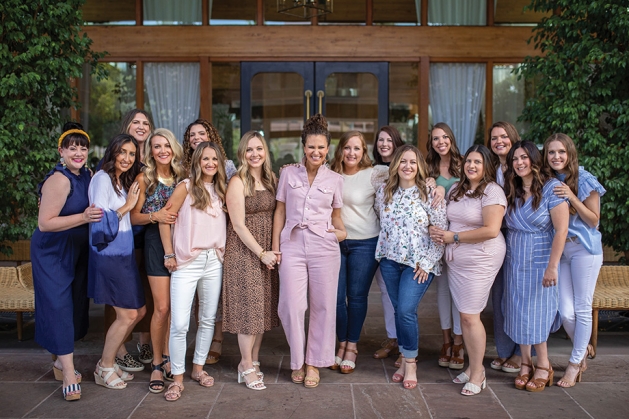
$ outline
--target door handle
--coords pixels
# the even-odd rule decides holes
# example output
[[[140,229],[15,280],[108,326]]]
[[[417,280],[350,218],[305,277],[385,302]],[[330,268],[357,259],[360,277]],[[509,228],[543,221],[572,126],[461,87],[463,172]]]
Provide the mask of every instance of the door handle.
[[[310,100],[312,96],[312,91],[310,90],[306,90],[304,93],[304,94],[306,98],[306,110],[307,118],[305,119],[309,119],[310,117]]]
[[[319,99],[319,114],[322,114],[322,102],[323,98],[325,95],[324,91],[320,90],[317,92],[317,96]]]

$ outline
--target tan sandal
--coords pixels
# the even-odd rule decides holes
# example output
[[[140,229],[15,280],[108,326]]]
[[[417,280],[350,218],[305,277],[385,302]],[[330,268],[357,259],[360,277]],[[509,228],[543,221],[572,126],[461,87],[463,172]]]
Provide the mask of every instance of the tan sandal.
[[[213,339],[212,340],[212,344],[217,343],[221,345],[219,352],[210,350],[206,359],[205,363],[209,365],[216,364],[220,359],[220,358],[222,351],[222,344],[223,340]]]
[[[340,372],[344,374],[348,374],[353,373],[356,367],[356,361],[344,360],[340,363]],[[354,353],[357,357],[358,353],[359,352],[355,349],[348,349],[350,348],[346,349],[346,353],[349,352]]]
[[[307,366],[306,369],[306,376],[304,379],[304,386],[307,388],[315,388],[319,385],[320,379],[319,372],[317,368],[313,366]],[[317,376],[312,375],[308,375],[309,371],[312,372],[316,372]]]
[[[381,347],[373,354],[373,358],[378,359],[383,359],[388,357],[391,355],[397,355],[399,352],[399,347],[396,338],[388,338],[382,342]]]
[[[341,364],[343,361],[342,357],[340,357],[337,355],[336,354],[334,364],[328,368],[332,370],[337,370],[339,369]],[[346,346],[339,346],[339,351],[342,350],[343,350],[343,357],[346,350]]]
[[[214,378],[209,375],[206,371],[203,370],[195,376],[194,372],[191,375],[192,380],[198,382],[201,386],[206,387],[210,387],[214,385]]]
[[[548,368],[541,367],[536,365],[536,369],[539,370],[547,371],[548,375],[547,378],[534,378],[526,384],[526,390],[530,392],[540,392],[544,390],[547,385],[549,387],[553,385],[554,374],[554,370],[550,364]]]
[[[440,356],[438,360],[438,365],[441,367],[449,367],[450,362],[452,355],[452,348],[453,344],[452,342],[448,342],[443,344],[441,349]]]
[[[304,383],[304,379],[305,375],[304,366],[303,366],[298,370],[293,370],[291,373],[291,379],[293,383],[300,384]]]
[[[525,389],[526,386],[534,373],[534,369],[531,364],[529,364],[522,362],[521,366],[525,366],[529,368],[529,372],[527,373],[518,375],[515,379],[514,384],[515,384],[515,388],[521,390]],[[523,383],[522,384],[518,384],[517,381],[522,381]]]
[[[176,401],[180,398],[184,388],[183,384],[175,381],[169,385],[167,390],[164,394],[166,401],[172,402]]]
[[[464,360],[465,352],[464,343],[459,344],[453,344],[452,349],[452,355],[448,365],[448,368],[456,370],[460,370],[464,368]],[[463,356],[459,357],[460,352],[463,351]]]

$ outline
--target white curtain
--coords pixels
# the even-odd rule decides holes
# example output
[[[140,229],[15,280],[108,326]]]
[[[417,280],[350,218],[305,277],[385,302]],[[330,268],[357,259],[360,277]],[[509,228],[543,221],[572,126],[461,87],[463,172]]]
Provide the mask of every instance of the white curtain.
[[[473,26],[478,25],[482,26],[486,25],[486,12],[487,0],[434,0],[428,2],[428,25],[452,25]]]
[[[518,80],[517,75],[512,71],[520,65],[507,64],[505,65],[494,65],[493,70],[493,121],[507,121],[515,124],[521,134],[526,127],[526,123],[516,122],[517,118],[521,115],[525,105],[526,99],[524,78]]]
[[[485,64],[447,64],[435,63],[430,65],[430,105],[432,109],[432,117],[433,123],[444,122],[449,125],[455,135],[458,147],[462,154],[473,144],[485,92]]]
[[[145,85],[148,96],[148,102],[155,124],[157,128],[166,128],[172,131],[181,143],[187,125],[199,118],[200,102],[200,67],[198,63],[145,63],[144,68],[144,75]]]
[[[143,18],[146,24],[161,22],[172,24],[181,24],[186,25],[201,24],[202,14],[202,0],[187,0],[183,1],[177,0],[143,0]]]

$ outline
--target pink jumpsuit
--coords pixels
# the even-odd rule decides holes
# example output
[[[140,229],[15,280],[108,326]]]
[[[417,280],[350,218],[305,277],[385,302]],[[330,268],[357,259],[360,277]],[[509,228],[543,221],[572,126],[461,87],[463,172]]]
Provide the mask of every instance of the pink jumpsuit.
[[[340,266],[340,249],[335,234],[326,230],[332,229],[331,216],[333,208],[341,208],[343,204],[342,199],[343,177],[323,165],[319,168],[313,183],[309,185],[306,169],[303,162],[300,166],[287,166],[282,170],[278,186],[277,200],[286,204],[286,221],[280,236],[280,248],[282,259],[279,267],[280,281],[280,289],[278,313],[282,322],[291,353],[291,370],[299,370],[305,363],[317,367],[325,367],[334,364],[336,308],[336,299]],[[305,311],[310,307],[308,338],[306,343],[305,328]]]

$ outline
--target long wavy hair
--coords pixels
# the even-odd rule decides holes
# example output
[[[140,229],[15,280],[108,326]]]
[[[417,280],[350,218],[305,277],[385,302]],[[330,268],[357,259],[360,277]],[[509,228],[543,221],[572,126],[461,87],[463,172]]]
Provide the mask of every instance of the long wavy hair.
[[[384,188],[384,201],[386,205],[391,202],[393,195],[399,186],[399,178],[398,171],[403,154],[408,151],[412,151],[416,156],[418,169],[414,180],[418,190],[419,196],[423,202],[427,200],[426,188],[427,166],[422,154],[415,146],[409,145],[404,145],[395,149],[389,169],[389,177]]]
[[[341,137],[335,151],[333,159],[331,163],[331,169],[338,173],[343,173],[343,150],[351,138],[356,137],[360,139],[363,155],[361,159],[358,163],[359,170],[365,169],[373,166],[372,162],[368,155],[368,151],[365,139],[362,133],[356,130],[352,130],[344,133]]]
[[[237,171],[238,177],[242,180],[244,187],[244,193],[245,197],[253,196],[255,189],[255,178],[251,175],[249,165],[246,156],[247,150],[251,139],[256,138],[260,140],[264,149],[265,157],[261,173],[261,183],[266,189],[275,194],[277,185],[277,180],[272,168],[271,158],[267,143],[260,133],[256,131],[249,131],[243,135],[240,141],[237,154],[240,165]]]
[[[121,185],[125,192],[128,192],[130,187],[139,173],[141,164],[140,161],[140,154],[137,140],[132,136],[128,134],[119,134],[112,139],[105,152],[101,169],[108,174],[111,180],[114,190],[118,196],[122,195],[116,184],[118,184],[115,171],[115,162],[116,158],[121,152],[122,146],[128,143],[132,143],[136,149],[136,154],[135,159],[130,169],[120,175],[119,180]]]
[[[146,191],[146,195],[152,195],[158,184],[157,164],[152,152],[152,142],[155,137],[162,137],[166,139],[170,145],[171,151],[170,171],[174,179],[174,185],[186,177],[186,173],[182,165],[183,150],[175,136],[170,130],[163,128],[156,129],[145,143],[144,148],[144,161],[145,167],[143,168],[144,180],[147,186]]]
[[[428,141],[427,147],[428,151],[426,161],[428,168],[428,175],[434,178],[441,176],[440,167],[441,155],[432,147],[432,133],[435,129],[439,129],[443,130],[450,140],[451,145],[449,150],[450,160],[448,171],[450,175],[457,178],[461,177],[462,156],[458,148],[454,134],[450,127],[446,123],[440,122],[435,124],[431,130],[431,135]]]
[[[404,145],[401,135],[397,128],[388,125],[380,128],[376,133],[374,141],[373,149],[373,153],[375,164],[380,165],[384,164],[382,157],[379,152],[377,146],[379,134],[382,132],[386,132],[391,138],[393,142],[394,151],[400,146]]]
[[[496,168],[492,163],[492,159],[490,151],[485,145],[474,144],[468,149],[463,158],[463,166],[471,153],[475,152],[480,154],[482,158],[483,172],[483,176],[475,190],[471,193],[468,192],[472,190],[470,181],[467,176],[464,167],[461,171],[460,180],[452,189],[450,196],[450,200],[455,202],[461,200],[467,193],[470,198],[478,199],[485,195],[484,191],[488,184],[496,181]]]
[[[194,151],[191,146],[190,141],[190,130],[195,125],[202,125],[206,131],[209,141],[217,144],[224,160],[226,160],[227,156],[222,144],[222,140],[218,131],[210,122],[204,119],[198,119],[188,125],[184,134],[183,145],[183,153],[184,151],[183,163],[184,169],[188,172],[191,167],[192,156]]]
[[[205,149],[210,148],[214,150],[218,159],[217,173],[215,174],[213,179],[214,189],[220,200],[222,205],[221,209],[226,212],[225,202],[226,184],[225,159],[218,144],[211,142],[202,142],[197,148],[192,155],[192,164],[190,170],[190,180],[191,178],[189,193],[192,197],[193,201],[192,206],[202,211],[209,207],[212,207],[211,198],[209,193],[205,187],[203,176],[201,158]]]
[[[122,134],[128,134],[132,122],[137,114],[139,113],[145,116],[149,123],[149,130],[152,132],[155,128],[154,123],[152,117],[150,113],[144,110],[135,108],[129,111],[125,114],[122,120],[119,133]]]
[[[575,196],[578,196],[579,169],[578,154],[573,140],[567,135],[563,133],[555,133],[545,140],[543,148],[543,164],[550,173],[555,173],[552,169],[548,160],[549,148],[550,143],[554,141],[558,141],[565,147],[567,155],[567,160],[564,172],[566,176],[564,182],[571,190]],[[576,214],[576,209],[570,204],[570,214]]]
[[[492,160],[497,167],[500,164],[499,157],[495,154],[491,148],[491,133],[494,128],[501,128],[505,130],[505,132],[509,139],[513,149],[514,143],[521,141],[521,139],[516,127],[512,124],[508,122],[504,121],[497,121],[489,128],[488,132],[488,136],[485,144],[489,149],[492,156]]]
[[[504,187],[510,212],[514,211],[516,206],[521,207],[525,202],[524,198],[525,194],[522,178],[516,174],[513,166],[513,162],[515,151],[520,148],[524,149],[529,158],[531,171],[533,176],[533,179],[530,191],[533,199],[532,204],[533,210],[538,210],[541,201],[543,186],[551,176],[543,164],[543,158],[537,147],[532,141],[517,141],[510,150],[507,156],[508,167],[505,173],[505,183]]]

